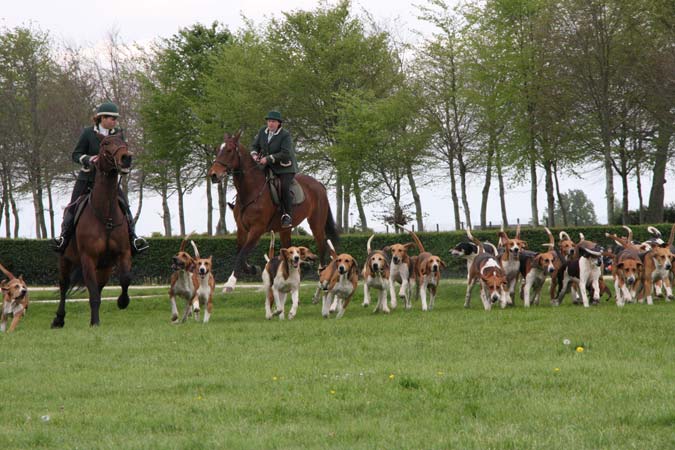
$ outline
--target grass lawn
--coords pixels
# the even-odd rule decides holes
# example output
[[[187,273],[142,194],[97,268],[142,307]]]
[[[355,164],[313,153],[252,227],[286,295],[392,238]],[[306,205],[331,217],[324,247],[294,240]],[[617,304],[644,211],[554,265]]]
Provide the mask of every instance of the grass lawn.
[[[303,288],[298,316],[292,321],[264,320],[263,294],[246,288],[227,297],[219,293],[215,299],[215,311],[208,326],[192,321],[176,326],[169,323],[170,308],[164,288],[132,291],[132,302],[126,311],[118,311],[115,302],[104,302],[101,313],[101,327],[91,330],[88,303],[69,303],[65,329],[51,330],[48,328],[57,305],[32,303],[26,318],[13,335],[0,335],[0,374],[4,383],[0,404],[0,448],[675,448],[675,304],[629,305],[620,310],[612,302],[588,309],[571,305],[568,297],[560,308],[546,305],[525,310],[518,299],[518,307],[484,312],[476,290],[471,310],[462,308],[464,285],[445,283],[431,313],[421,312],[418,301],[413,311],[396,310],[390,315],[375,315],[361,307],[362,287],[342,320],[323,320],[319,305],[310,304],[311,288]],[[32,298],[55,298],[54,292],[30,294]],[[134,301],[133,294],[142,292],[145,298]]]

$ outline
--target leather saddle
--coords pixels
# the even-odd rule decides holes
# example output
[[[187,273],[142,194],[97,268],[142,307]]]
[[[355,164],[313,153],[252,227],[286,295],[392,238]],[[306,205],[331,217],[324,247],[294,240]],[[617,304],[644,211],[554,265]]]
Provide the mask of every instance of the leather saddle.
[[[281,184],[279,178],[270,173],[268,176],[268,183],[273,202],[276,205],[280,205],[281,191]],[[294,178],[290,187],[290,194],[292,198],[292,205],[297,205],[302,203],[305,199],[305,195],[301,185]]]

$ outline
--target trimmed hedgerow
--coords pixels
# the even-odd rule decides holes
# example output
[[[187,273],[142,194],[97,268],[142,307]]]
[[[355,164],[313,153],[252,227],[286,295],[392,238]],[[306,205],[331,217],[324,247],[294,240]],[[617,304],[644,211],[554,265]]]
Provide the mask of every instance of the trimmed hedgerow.
[[[56,285],[58,278],[58,259],[48,240],[14,239],[0,239],[0,262],[16,275],[23,274],[30,284]],[[135,283],[167,283],[171,273],[171,258],[180,247],[181,237],[149,239],[151,248],[143,254],[134,258],[133,271]],[[464,231],[448,232],[426,232],[417,233],[426,250],[442,257],[447,264],[444,276],[461,277],[466,273],[465,261],[449,256],[449,250],[467,237]],[[192,238],[198,246],[202,256],[213,255],[214,271],[218,282],[224,281],[232,271],[236,250],[236,239],[232,235],[224,237],[210,237],[196,236]],[[613,232],[623,236],[627,232],[619,226],[594,226],[588,227],[564,228],[576,242],[581,232],[588,239],[609,247],[614,244],[604,236],[605,232]],[[364,234],[342,235],[337,246],[338,252],[352,254],[361,265],[366,256],[366,244],[370,235]],[[545,249],[542,244],[547,243],[548,239],[543,227],[522,227],[521,238],[528,242],[529,249],[536,251]],[[377,249],[396,242],[404,243],[413,241],[407,233],[393,234],[376,233],[372,246]],[[269,245],[269,235],[265,235],[248,259],[250,263],[259,267],[264,265],[264,256]],[[498,229],[476,230],[472,233],[483,241],[497,242]],[[316,246],[311,236],[294,236],[292,244],[306,246],[316,252]],[[646,225],[632,226],[635,239],[640,241],[649,238]],[[667,241],[670,232],[671,224],[656,225]],[[316,267],[306,266],[303,271],[306,278],[316,278]],[[261,277],[257,274],[244,276],[242,280],[257,281]],[[557,242],[560,227],[552,230]],[[506,230],[510,237],[514,235],[515,229]],[[281,247],[277,236],[276,249]],[[417,250],[411,250],[411,254],[415,254]]]

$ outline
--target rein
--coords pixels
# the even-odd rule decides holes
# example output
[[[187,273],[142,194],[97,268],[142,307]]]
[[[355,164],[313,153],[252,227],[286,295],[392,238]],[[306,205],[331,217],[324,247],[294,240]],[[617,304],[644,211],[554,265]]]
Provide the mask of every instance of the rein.
[[[225,169],[225,171],[233,176],[239,176],[241,177],[247,173],[253,170],[260,170],[259,166],[253,166],[247,169],[243,170],[239,168],[235,169],[230,168],[224,163],[218,160],[217,156],[214,163],[219,165]],[[251,200],[241,206],[240,214],[243,214],[244,210],[249,206],[254,203],[258,201],[263,194],[269,182],[269,178],[265,177],[265,181],[256,196]],[[239,142],[237,142],[236,152],[238,159],[239,167],[243,166],[242,165],[242,157],[240,152],[241,146]],[[239,197],[239,193],[238,191],[235,200],[235,204]]]

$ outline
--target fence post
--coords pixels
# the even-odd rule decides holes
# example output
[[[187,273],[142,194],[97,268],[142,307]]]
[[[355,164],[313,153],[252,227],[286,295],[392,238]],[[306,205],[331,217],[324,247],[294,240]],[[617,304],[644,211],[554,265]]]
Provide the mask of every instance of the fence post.
[[[439,224],[436,224],[436,231],[439,232]]]

